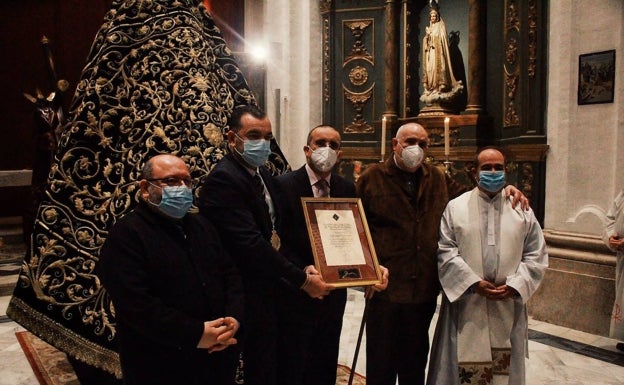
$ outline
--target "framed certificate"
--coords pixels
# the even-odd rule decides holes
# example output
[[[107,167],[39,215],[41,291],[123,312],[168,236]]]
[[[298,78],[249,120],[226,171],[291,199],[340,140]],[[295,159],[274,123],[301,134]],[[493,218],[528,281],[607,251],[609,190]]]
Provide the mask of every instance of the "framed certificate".
[[[315,262],[315,266],[327,283],[338,287],[367,286],[381,283],[381,273],[360,198],[301,198],[308,232]]]

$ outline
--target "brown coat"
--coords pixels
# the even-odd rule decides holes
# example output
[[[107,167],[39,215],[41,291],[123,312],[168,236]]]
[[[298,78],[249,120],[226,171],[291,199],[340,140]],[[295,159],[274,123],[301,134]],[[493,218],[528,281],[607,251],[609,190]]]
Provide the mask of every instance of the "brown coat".
[[[376,164],[367,169],[356,182],[357,192],[362,201],[376,252],[380,263],[390,270],[388,290],[375,294],[392,302],[403,303],[415,303],[434,302],[440,290],[437,268],[437,249],[441,216],[449,200],[468,190],[466,186],[461,185],[446,177],[443,171],[433,165],[423,164],[417,173],[421,173],[419,187],[414,199],[408,191],[407,182],[409,174],[399,169],[391,156],[385,163]]]

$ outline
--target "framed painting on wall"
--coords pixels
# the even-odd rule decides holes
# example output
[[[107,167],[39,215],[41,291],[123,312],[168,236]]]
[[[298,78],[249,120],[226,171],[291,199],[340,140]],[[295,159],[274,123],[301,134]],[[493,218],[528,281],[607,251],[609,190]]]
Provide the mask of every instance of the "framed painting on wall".
[[[612,103],[614,99],[615,57],[615,50],[604,51],[579,55],[578,99],[578,105],[605,103]]]

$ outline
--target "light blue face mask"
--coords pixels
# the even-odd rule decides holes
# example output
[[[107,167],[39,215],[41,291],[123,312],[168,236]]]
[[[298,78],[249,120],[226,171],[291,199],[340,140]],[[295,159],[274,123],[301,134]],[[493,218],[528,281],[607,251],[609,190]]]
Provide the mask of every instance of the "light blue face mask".
[[[235,147],[235,150],[243,159],[246,163],[255,168],[259,167],[266,163],[271,153],[270,145],[270,141],[265,139],[255,139],[257,140],[244,139],[237,135],[236,136],[243,141],[244,145],[244,150],[241,154]]]
[[[156,204],[148,200],[149,203],[157,207],[161,212],[170,217],[177,219],[184,217],[193,204],[193,199],[192,190],[184,185],[178,186],[164,186],[162,187],[151,184],[154,186],[162,189],[162,195],[160,204]]]
[[[479,171],[479,186],[486,191],[494,193],[500,191],[505,185],[505,172],[501,170],[502,171]]]

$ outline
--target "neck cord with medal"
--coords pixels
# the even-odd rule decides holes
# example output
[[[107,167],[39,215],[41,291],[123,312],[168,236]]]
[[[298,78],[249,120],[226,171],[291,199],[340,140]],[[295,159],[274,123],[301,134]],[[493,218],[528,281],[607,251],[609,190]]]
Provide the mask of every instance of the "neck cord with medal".
[[[279,250],[281,246],[281,241],[277,232],[275,228],[275,213],[273,203],[267,188],[264,181],[260,175],[259,170],[256,170],[256,174],[260,180],[262,184],[263,188],[263,193],[267,207],[268,207],[269,215],[271,221],[272,229],[271,239],[270,241],[272,246],[275,250]]]

